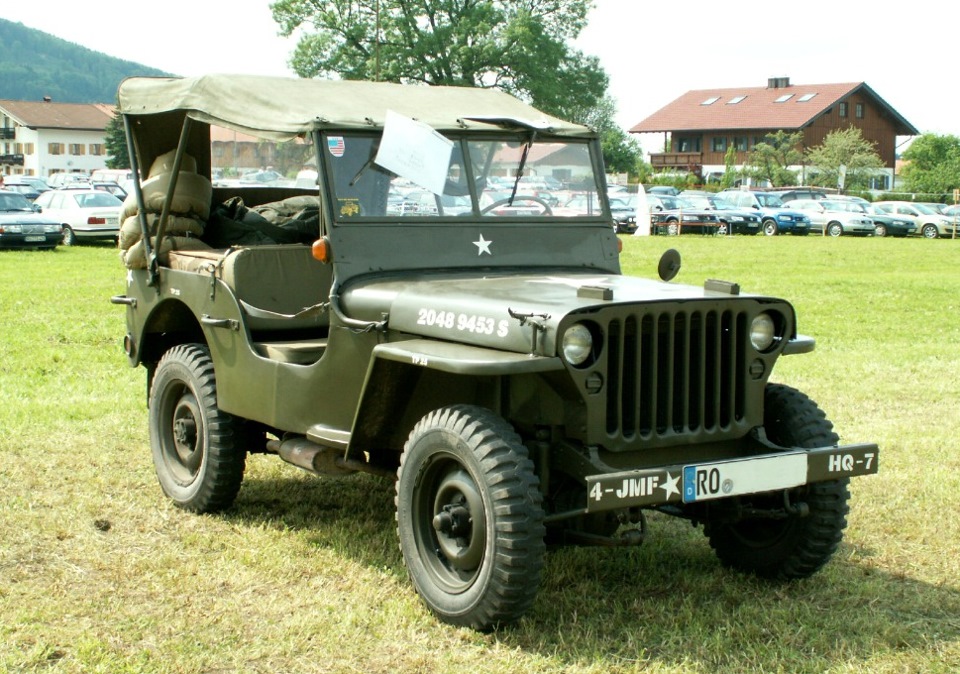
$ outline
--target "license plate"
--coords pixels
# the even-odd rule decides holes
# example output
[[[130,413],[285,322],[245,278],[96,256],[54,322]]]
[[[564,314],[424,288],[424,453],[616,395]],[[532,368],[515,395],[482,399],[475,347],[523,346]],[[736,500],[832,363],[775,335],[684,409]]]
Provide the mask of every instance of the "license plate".
[[[46,240],[45,236],[39,235],[29,235],[24,237],[24,241],[28,243],[31,242],[43,242]]]
[[[807,453],[800,452],[759,458],[684,466],[682,482],[682,500],[688,503],[739,495],[792,488],[807,483]]]

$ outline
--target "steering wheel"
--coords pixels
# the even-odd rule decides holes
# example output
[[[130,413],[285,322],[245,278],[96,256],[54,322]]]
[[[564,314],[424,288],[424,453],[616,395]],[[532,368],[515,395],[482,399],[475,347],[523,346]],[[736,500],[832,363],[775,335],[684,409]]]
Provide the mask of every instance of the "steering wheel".
[[[552,216],[553,214],[551,207],[545,200],[539,197],[528,195],[518,195],[513,198],[505,198],[495,201],[480,211],[480,215],[484,215],[488,213],[496,207],[519,201],[533,201],[543,206],[544,212],[540,215]]]

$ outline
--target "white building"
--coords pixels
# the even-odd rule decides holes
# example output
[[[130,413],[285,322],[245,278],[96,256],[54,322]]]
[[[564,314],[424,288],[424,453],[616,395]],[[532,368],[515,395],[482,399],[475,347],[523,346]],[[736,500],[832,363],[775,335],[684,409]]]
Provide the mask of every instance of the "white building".
[[[57,172],[76,172],[89,173],[96,169],[106,168],[105,127],[112,117],[112,106],[104,104],[55,103],[47,98],[41,101],[0,100],[0,173],[7,175],[25,175],[46,178]]]

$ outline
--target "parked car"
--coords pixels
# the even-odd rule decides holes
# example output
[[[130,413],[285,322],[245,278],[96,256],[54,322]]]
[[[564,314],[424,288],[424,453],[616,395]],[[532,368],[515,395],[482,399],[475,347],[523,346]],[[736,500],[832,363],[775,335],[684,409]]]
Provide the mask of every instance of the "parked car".
[[[751,208],[759,211],[761,218],[761,227],[764,234],[771,236],[783,233],[805,235],[809,233],[811,224],[808,216],[801,212],[787,207],[778,194],[770,192],[750,191],[734,189],[719,192],[723,198],[742,208]]]
[[[716,212],[698,208],[681,197],[672,195],[660,194],[646,195],[651,212],[651,226],[653,234],[673,235],[685,233],[708,234],[715,234],[719,231],[721,224]]]
[[[652,185],[644,188],[647,194],[675,196],[680,194],[680,190],[673,186],[657,185]]]
[[[20,175],[15,177],[15,182],[25,183],[33,187],[37,192],[42,193],[51,189],[47,182],[42,178],[35,176]]]
[[[810,217],[812,226],[821,230],[823,234],[836,237],[845,234],[873,235],[875,227],[871,219],[862,209],[862,205],[849,201],[800,199],[791,202],[791,207],[805,213]]]
[[[769,191],[778,195],[783,203],[801,199],[816,200],[827,198],[828,194],[825,190],[817,188],[803,187],[793,187],[795,188],[772,189]]]
[[[13,178],[5,179],[3,188],[20,194],[30,201],[33,201],[42,193],[29,183],[20,181],[18,178],[14,177]]]
[[[918,228],[913,220],[902,216],[887,214],[878,209],[873,203],[868,206],[864,209],[874,223],[875,227],[874,235],[880,237],[888,236],[895,237],[904,237],[916,233]]]
[[[636,195],[630,195],[626,193],[620,193],[622,196],[612,197],[609,198],[610,211],[614,219],[616,233],[632,234],[637,230],[636,213],[636,207],[637,199]]]
[[[61,226],[59,222],[38,212],[33,205],[22,194],[9,190],[0,190],[0,249],[26,248],[53,249],[60,243],[62,236]]]
[[[956,233],[958,225],[951,217],[937,213],[934,209],[922,204],[903,201],[881,201],[874,204],[877,209],[886,214],[905,216],[913,220],[918,228],[918,233],[926,238],[950,237]]]
[[[90,177],[87,173],[79,172],[57,172],[48,177],[46,181],[50,189],[59,189],[74,183],[90,183]]]
[[[718,195],[709,193],[694,193],[682,192],[681,196],[685,201],[700,209],[716,211],[722,226],[719,233],[728,233],[754,235],[761,231],[761,216],[751,209],[743,209]]]
[[[59,222],[63,227],[63,244],[74,245],[80,240],[115,239],[119,236],[119,215],[123,202],[118,198],[102,190],[90,189],[83,190],[73,189],[52,190],[40,195],[34,203],[41,207],[43,213]]]

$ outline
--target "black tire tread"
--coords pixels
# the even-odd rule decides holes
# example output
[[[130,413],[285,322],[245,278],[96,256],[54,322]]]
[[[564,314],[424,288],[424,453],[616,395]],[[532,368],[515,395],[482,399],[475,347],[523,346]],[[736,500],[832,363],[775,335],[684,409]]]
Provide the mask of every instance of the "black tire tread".
[[[222,511],[232,505],[240,489],[244,474],[246,454],[237,438],[237,419],[217,408],[217,393],[215,371],[208,347],[200,344],[182,344],[172,348],[164,354],[158,365],[149,404],[153,408],[158,381],[162,386],[163,379],[160,375],[164,369],[176,365],[186,368],[195,379],[195,394],[206,413],[207,450],[200,489],[187,500],[180,500],[168,491],[161,479],[161,486],[179,508],[197,513],[209,513]],[[154,433],[152,429],[151,440],[155,442]],[[157,465],[158,473],[163,468]]]
[[[842,479],[811,484],[794,492],[809,506],[809,516],[783,521],[789,541],[779,548],[760,549],[739,543],[736,532],[738,525],[707,522],[705,532],[718,557],[725,566],[755,573],[760,576],[784,580],[810,577],[825,565],[836,551],[842,539],[848,513],[849,479]],[[800,391],[786,385],[772,384],[767,387],[765,399],[765,427],[769,438],[780,445],[809,448],[836,445],[839,439],[831,423],[816,403]]]
[[[456,433],[461,438],[467,439],[467,444],[484,471],[493,501],[495,520],[493,535],[497,540],[496,552],[488,588],[483,597],[470,612],[457,615],[440,615],[447,622],[480,630],[487,630],[518,620],[533,604],[540,584],[545,552],[542,499],[532,463],[519,436],[510,424],[487,409],[470,405],[452,405],[431,412],[418,422],[411,433],[400,462],[395,500],[397,508],[398,534],[402,543],[403,535],[399,519],[400,505],[400,487],[407,464],[407,449],[423,432],[440,427]],[[410,572],[415,585],[419,582]],[[433,611],[439,614],[436,608],[428,604]]]

